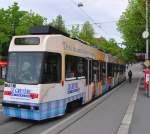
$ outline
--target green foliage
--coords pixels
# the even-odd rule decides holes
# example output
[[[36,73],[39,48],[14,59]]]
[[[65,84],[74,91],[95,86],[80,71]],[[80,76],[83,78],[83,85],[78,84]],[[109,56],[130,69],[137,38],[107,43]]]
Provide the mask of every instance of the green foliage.
[[[17,3],[15,3],[7,9],[0,9],[0,50],[1,54],[7,52],[10,40],[11,40],[12,36],[16,35],[27,34],[29,30],[28,29],[33,25],[43,25],[46,20],[45,18],[33,12],[27,13],[29,12],[24,11],[20,11],[20,9]]]
[[[0,85],[4,85],[4,80],[0,79]]]
[[[122,50],[119,46],[118,48],[117,42],[113,39],[111,39],[108,41],[103,37],[99,38],[95,38],[94,35],[94,30],[91,24],[89,24],[91,23],[87,21],[87,23],[86,21],[81,29],[81,31],[79,30],[79,26],[75,27],[74,25],[71,30],[71,35],[76,36],[74,37],[78,37],[90,43],[90,45],[95,46],[99,49],[103,50],[104,52],[109,53],[120,58],[124,60],[125,59],[123,55],[124,55],[123,52],[123,48]]]
[[[69,32],[72,38],[73,37],[76,38],[74,37],[79,37],[80,32],[79,25],[75,26],[73,25],[71,30]]]
[[[80,38],[86,41],[87,41],[91,40],[94,36],[94,30],[92,26],[89,21],[86,21],[83,26],[80,33]]]
[[[122,33],[124,40],[125,41],[127,46],[126,47],[125,54],[130,55],[128,54],[131,54],[133,59],[134,57],[134,52],[144,52],[145,50],[145,41],[142,37],[143,30],[144,32],[145,30],[145,1],[137,0],[130,0],[129,5],[125,12],[124,12],[120,18],[120,19],[117,25],[118,25],[118,30]],[[149,4],[149,11],[150,9],[150,2]],[[133,60],[130,56],[129,57],[130,59]],[[149,20],[150,22],[150,18],[149,16]],[[150,17],[150,12],[149,15]]]
[[[63,32],[67,32],[67,30],[65,26],[64,21],[61,15],[59,15],[54,19],[53,19],[51,23],[50,24],[50,25]]]
[[[21,17],[19,23],[18,27],[16,29],[16,35],[21,35],[30,33],[29,32],[29,28],[33,26],[38,26],[39,24],[39,26],[44,24],[46,22],[46,18],[43,17],[39,15],[34,13],[34,12],[31,11],[29,14],[28,12],[24,14],[25,15]]]

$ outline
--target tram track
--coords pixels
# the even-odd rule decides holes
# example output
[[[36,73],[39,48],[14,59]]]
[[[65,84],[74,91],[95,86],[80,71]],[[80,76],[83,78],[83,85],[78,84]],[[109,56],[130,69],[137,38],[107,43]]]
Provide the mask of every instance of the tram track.
[[[23,128],[19,130],[12,134],[20,134],[24,131],[36,125],[36,123],[34,123],[30,125]]]
[[[22,134],[26,133],[27,130],[30,129],[35,126],[35,127],[44,126],[46,124],[50,124],[52,126],[63,120],[66,116],[69,116],[67,115],[63,116],[65,117],[59,117],[51,119],[44,120],[42,121],[37,121],[39,122],[36,121],[22,120],[23,119],[11,118],[4,120],[6,121],[0,122],[0,129],[2,133],[7,134]]]
[[[1,121],[0,122],[0,126],[1,126],[9,122],[11,122],[15,119],[13,118],[9,118],[5,119]]]
[[[37,123],[25,120],[21,120],[13,118],[9,119],[8,119],[0,123],[0,127],[1,133],[8,134],[17,134],[25,130],[30,128],[36,124]]]

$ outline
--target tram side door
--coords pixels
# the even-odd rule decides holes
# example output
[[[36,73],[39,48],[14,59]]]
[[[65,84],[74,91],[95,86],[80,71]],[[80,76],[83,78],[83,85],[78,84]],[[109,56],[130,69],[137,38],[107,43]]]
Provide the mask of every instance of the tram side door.
[[[95,60],[93,60],[92,65],[92,75],[93,81],[92,79],[93,83],[93,97],[95,97],[99,95],[98,85],[99,75],[99,62]]]

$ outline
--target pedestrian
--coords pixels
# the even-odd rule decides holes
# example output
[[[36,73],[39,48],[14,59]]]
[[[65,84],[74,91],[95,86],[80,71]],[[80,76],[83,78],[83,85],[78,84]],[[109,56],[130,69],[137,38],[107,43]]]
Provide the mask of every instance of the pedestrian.
[[[129,70],[128,75],[129,79],[129,83],[133,82],[132,81],[132,72],[133,71]]]

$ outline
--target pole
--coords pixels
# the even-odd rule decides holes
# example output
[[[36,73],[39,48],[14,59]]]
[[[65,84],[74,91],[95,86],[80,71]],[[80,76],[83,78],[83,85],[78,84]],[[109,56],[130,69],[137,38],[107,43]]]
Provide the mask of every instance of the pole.
[[[146,3],[145,7],[146,5],[146,23],[145,28],[148,33],[148,0],[145,0],[145,5]],[[148,37],[146,40],[146,60],[149,60],[149,43],[148,45],[149,41],[148,43]]]
[[[147,97],[150,98],[150,74],[149,76],[148,84]]]
[[[145,29],[148,33],[149,30],[148,29],[148,0],[145,0],[146,12],[146,22]],[[147,37],[146,40],[146,60],[149,60],[149,42]],[[150,76],[149,74],[148,88],[147,92],[147,96],[150,97]]]

